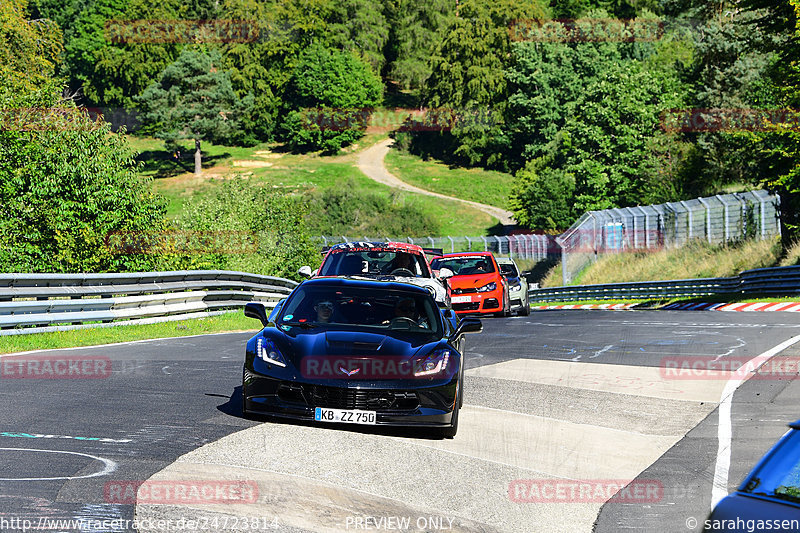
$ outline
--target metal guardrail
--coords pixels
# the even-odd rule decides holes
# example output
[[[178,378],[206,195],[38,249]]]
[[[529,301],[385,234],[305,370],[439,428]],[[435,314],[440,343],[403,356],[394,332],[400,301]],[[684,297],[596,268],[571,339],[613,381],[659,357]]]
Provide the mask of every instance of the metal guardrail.
[[[657,281],[647,282],[633,282],[534,289],[529,290],[529,299],[533,302],[597,300],[691,297],[738,293],[751,294],[790,295],[800,293],[800,266],[766,268],[743,271],[737,277]]]
[[[710,244],[717,244],[748,238],[766,239],[781,233],[780,218],[780,197],[762,190],[758,190],[655,205],[611,209],[587,212],[557,239],[562,251],[562,281],[565,286],[577,276],[579,272],[603,254],[631,251],[682,247],[693,239],[702,238]]]
[[[176,271],[115,274],[0,274],[0,336],[113,325],[164,321],[211,315],[225,309],[236,309],[251,301],[260,301],[270,307],[290,293],[297,283],[288,279],[231,271]]]

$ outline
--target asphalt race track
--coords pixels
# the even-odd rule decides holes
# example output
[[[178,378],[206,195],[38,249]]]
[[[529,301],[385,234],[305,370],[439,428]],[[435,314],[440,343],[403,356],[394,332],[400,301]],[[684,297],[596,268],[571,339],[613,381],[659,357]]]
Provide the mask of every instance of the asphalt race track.
[[[733,490],[755,461],[786,431],[786,423],[798,419],[800,388],[792,378],[749,379],[731,395],[731,375],[722,371],[688,379],[664,369],[675,360],[748,361],[800,335],[797,314],[657,311],[569,311],[536,312],[527,317],[484,320],[484,332],[467,338],[467,370],[459,432],[453,440],[439,440],[420,433],[242,419],[239,414],[243,345],[252,333],[221,334],[0,357],[0,531],[130,531],[134,517],[140,531],[504,531],[537,532],[698,531],[711,508],[715,475],[719,491]],[[147,481],[169,485],[240,482],[254,490],[255,498],[234,503],[157,499],[134,504],[113,490]],[[97,373],[57,379],[15,372],[17,361],[42,363],[46,360],[91,360]],[[772,361],[795,361],[800,354],[800,342],[777,353]],[[623,497],[605,501],[621,487]],[[723,456],[730,449],[729,469]]]

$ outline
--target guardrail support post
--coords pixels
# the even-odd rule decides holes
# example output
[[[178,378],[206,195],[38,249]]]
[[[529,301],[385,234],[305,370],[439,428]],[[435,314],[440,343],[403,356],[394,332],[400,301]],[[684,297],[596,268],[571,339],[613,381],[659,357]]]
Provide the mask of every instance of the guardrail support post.
[[[454,239],[452,237],[448,236],[449,241],[450,239],[451,245],[451,253],[453,253],[455,252],[454,247]]]

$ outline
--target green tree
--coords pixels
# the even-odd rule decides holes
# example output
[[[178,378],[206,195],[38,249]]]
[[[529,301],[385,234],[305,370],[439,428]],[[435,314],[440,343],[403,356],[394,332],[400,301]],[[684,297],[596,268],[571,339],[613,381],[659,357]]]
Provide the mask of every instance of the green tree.
[[[220,251],[229,253],[199,253],[180,257],[181,268],[195,269],[229,269],[298,279],[297,270],[304,265],[319,263],[319,252],[316,244],[310,237],[305,220],[308,208],[302,195],[279,194],[238,179],[225,182],[210,195],[189,206],[179,221],[180,228],[192,232],[214,232],[223,242],[227,234],[233,242],[248,241],[250,246]]]
[[[6,93],[11,95],[24,91],[30,91],[48,83],[55,72],[63,46],[60,29],[49,19],[28,20],[28,7],[27,0],[1,0],[0,5],[0,94]]]
[[[431,74],[430,58],[445,35],[446,30],[455,17],[455,8],[457,3],[450,0],[434,0],[427,2],[420,2],[413,0],[395,0],[386,4],[391,24],[391,37],[387,52],[387,60],[391,62],[387,70],[387,77],[406,89],[421,89]]]
[[[563,230],[569,227],[577,216],[572,203],[575,190],[575,178],[562,169],[552,169],[542,165],[540,161],[535,161],[530,163],[522,170],[515,175],[514,191],[509,200],[509,206],[512,210],[518,224],[528,227],[546,230]]]
[[[465,0],[459,4],[459,14],[452,21],[431,60],[432,70],[424,92],[424,101],[428,106],[450,108],[462,113],[476,112],[485,115],[502,116],[508,96],[505,71],[511,64],[511,45],[509,26],[514,21],[535,21],[544,19],[545,11],[537,0],[500,0],[489,3],[479,0]],[[472,165],[478,164],[503,167],[502,154],[496,141],[500,131],[500,124],[467,122],[439,135],[419,134],[419,144],[432,144],[455,145],[454,154],[456,160]]]
[[[800,116],[795,112],[788,115],[785,122],[764,125],[766,131],[754,132],[746,136],[746,147],[756,160],[759,185],[781,194],[781,218],[784,229],[783,234],[786,245],[800,234],[800,126]],[[763,0],[744,0],[738,5],[747,10],[747,14],[755,17],[756,24],[765,31],[772,39],[760,42],[753,50],[772,54],[774,60],[766,72],[765,81],[773,85],[775,94],[774,107],[796,109],[800,106],[800,41],[800,0],[767,1]]]
[[[0,272],[66,272],[146,270],[153,266],[155,258],[117,252],[107,244],[112,235],[123,232],[157,231],[163,227],[164,203],[153,194],[149,184],[138,177],[132,153],[124,137],[110,133],[106,124],[93,122],[76,108],[73,102],[62,98],[62,81],[52,77],[55,70],[55,55],[60,48],[59,34],[49,26],[28,21],[25,1],[3,0],[0,4],[0,56],[7,54],[0,63],[0,106],[2,110],[0,132]]]
[[[366,126],[366,110],[378,105],[382,98],[382,85],[380,80],[365,63],[350,53],[329,49],[321,45],[313,45],[304,52],[296,68],[285,97],[287,106],[291,106],[286,121],[286,139],[291,148],[297,150],[322,150],[327,153],[334,153],[362,136]]]
[[[218,51],[204,52],[186,48],[174,63],[166,68],[138,99],[143,108],[142,119],[144,125],[152,131],[155,136],[169,144],[182,140],[191,139],[195,142],[194,171],[197,176],[202,173],[201,141],[223,142],[237,129],[243,116],[252,105],[252,96],[240,100],[233,90],[229,74],[221,68],[221,56]]]
[[[349,51],[370,65],[376,74],[380,74],[385,62],[384,52],[389,36],[389,24],[384,12],[384,3],[371,0],[345,0],[336,3],[336,7],[329,20],[328,41],[330,46],[343,50]]]
[[[573,195],[568,200],[574,218],[586,210],[653,203],[677,199],[682,195],[685,177],[684,168],[691,152],[676,134],[663,131],[660,123],[663,110],[685,106],[689,88],[678,76],[679,67],[692,58],[684,42],[667,40],[657,43],[593,42],[581,43],[522,42],[514,44],[514,63],[507,73],[510,93],[503,130],[504,154],[511,169],[526,169],[519,172],[513,201],[518,220],[550,225],[546,209],[556,208],[554,195],[573,190]],[[591,18],[608,18],[604,12],[590,12]],[[559,208],[559,214],[568,212]]]

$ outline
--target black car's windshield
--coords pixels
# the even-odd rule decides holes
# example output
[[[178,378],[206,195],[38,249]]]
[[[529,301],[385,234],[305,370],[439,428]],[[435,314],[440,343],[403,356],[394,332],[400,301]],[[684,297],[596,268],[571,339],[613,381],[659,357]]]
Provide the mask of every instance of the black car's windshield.
[[[508,263],[499,264],[502,274],[509,277],[519,277],[518,272],[514,264]]]
[[[495,272],[492,260],[487,256],[466,256],[447,258],[437,258],[432,261],[431,266],[434,270],[439,270],[443,268],[448,268],[456,275],[482,274]]]
[[[428,293],[393,290],[382,290],[378,287],[348,287],[316,284],[298,288],[282,307],[278,325],[303,327],[346,326],[356,326],[388,330],[402,330],[414,333],[441,335],[442,328],[436,303]]]
[[[800,431],[792,429],[792,433],[788,438],[764,464],[759,467],[751,481],[740,490],[748,493],[772,497],[800,503]]]
[[[369,276],[392,275],[402,277],[431,277],[426,261],[423,255],[381,248],[367,248],[363,249],[349,249],[330,253],[321,267],[319,276]]]

